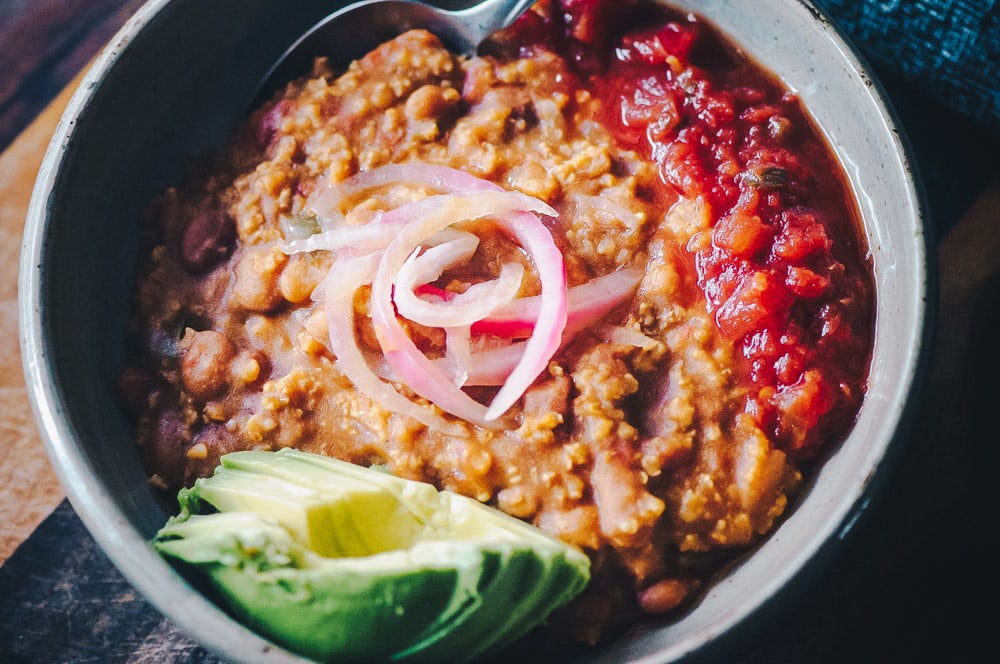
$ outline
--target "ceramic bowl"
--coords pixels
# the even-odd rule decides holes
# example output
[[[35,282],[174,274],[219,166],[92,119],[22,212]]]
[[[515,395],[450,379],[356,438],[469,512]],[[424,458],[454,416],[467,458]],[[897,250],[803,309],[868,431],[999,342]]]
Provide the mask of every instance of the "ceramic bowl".
[[[236,661],[284,662],[303,661],[243,627],[192,588],[147,543],[168,514],[149,488],[135,449],[133,431],[117,405],[112,387],[124,361],[123,332],[137,251],[140,212],[154,194],[180,179],[184,160],[224,143],[230,129],[245,113],[259,78],[298,35],[340,3],[323,0],[298,0],[294,11],[276,0],[152,0],[135,15],[92,66],[67,109],[43,161],[27,219],[20,273],[21,340],[26,377],[42,436],[73,507],[111,560],[149,601],[202,646]],[[801,0],[682,0],[681,4],[706,16],[800,94],[844,166],[856,196],[873,259],[876,280],[877,316],[869,389],[852,434],[823,465],[781,526],[752,553],[726,573],[683,618],[670,624],[638,630],[594,655],[600,661],[669,662],[714,642],[792,588],[830,556],[870,500],[905,425],[925,353],[929,269],[920,192],[893,116],[867,68],[819,10]]]

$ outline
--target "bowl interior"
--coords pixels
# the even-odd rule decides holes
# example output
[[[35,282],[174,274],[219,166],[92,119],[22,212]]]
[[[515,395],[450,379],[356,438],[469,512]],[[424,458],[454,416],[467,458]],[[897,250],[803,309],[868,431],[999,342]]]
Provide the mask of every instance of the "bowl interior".
[[[21,339],[27,380],[46,447],[75,509],[115,565],[163,613],[205,646],[240,661],[302,661],[242,628],[191,588],[146,543],[168,515],[146,483],[134,446],[133,430],[116,405],[112,384],[124,361],[124,328],[138,242],[138,219],[152,195],[179,180],[185,160],[224,143],[232,126],[245,115],[257,81],[294,38],[338,4],[323,0],[300,0],[293,12],[271,0],[151,0],[128,24],[87,75],[72,101],[44,160],[30,208],[21,267]],[[879,93],[857,58],[816,10],[800,0],[685,0],[682,4],[708,17],[801,95],[845,167],[862,214],[876,272],[877,322],[869,391],[853,433],[819,471],[803,500],[757,552],[730,571],[680,622],[638,631],[599,653],[600,660],[667,662],[707,643],[764,604],[841,536],[865,505],[872,484],[901,425],[923,352],[927,267],[921,203],[901,142]]]

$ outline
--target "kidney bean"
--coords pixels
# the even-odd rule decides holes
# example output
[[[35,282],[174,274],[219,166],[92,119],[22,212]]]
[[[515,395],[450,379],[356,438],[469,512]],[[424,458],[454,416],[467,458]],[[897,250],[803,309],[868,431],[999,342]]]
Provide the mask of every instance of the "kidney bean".
[[[219,464],[222,455],[245,448],[243,440],[236,434],[231,432],[222,424],[209,424],[195,435],[190,447],[180,456],[184,459],[183,481],[186,486],[192,485],[197,478],[211,475]]]
[[[126,367],[119,376],[116,382],[116,395],[120,404],[125,411],[134,416],[140,415],[145,411],[148,399],[152,389],[152,382],[147,372],[137,367]]]
[[[155,414],[153,427],[148,431],[146,440],[140,448],[144,465],[154,473],[154,478],[168,490],[175,491],[181,487],[184,480],[185,452],[189,443],[186,438],[186,427],[178,410],[166,409]]]
[[[185,267],[194,274],[202,273],[216,266],[229,255],[236,236],[235,223],[226,211],[213,207],[197,207],[181,238],[180,256]]]
[[[274,137],[285,116],[289,115],[295,109],[295,103],[290,99],[282,99],[260,116],[256,134],[257,143],[260,148],[267,148]]]

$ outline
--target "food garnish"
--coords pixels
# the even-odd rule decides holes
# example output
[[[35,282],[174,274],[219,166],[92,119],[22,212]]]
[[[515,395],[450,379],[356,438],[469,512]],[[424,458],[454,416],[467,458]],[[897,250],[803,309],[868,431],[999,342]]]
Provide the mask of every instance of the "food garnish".
[[[467,661],[499,649],[526,634],[581,591],[589,580],[589,559],[582,552],[521,521],[464,496],[324,456],[287,449],[278,452],[242,451],[225,455],[215,474],[180,492],[181,514],[171,518],[153,540],[157,551],[206,576],[228,606],[240,619],[296,652],[324,661]]]
[[[381,166],[320,190],[311,203],[321,223],[315,235],[285,244],[288,253],[326,249],[337,256],[326,279],[326,287],[316,290],[326,302],[331,347],[344,371],[360,390],[390,409],[406,413],[430,427],[451,431],[456,425],[399,394],[369,367],[355,337],[354,292],[360,287],[371,285],[370,309],[376,337],[385,360],[394,377],[445,412],[480,426],[490,426],[524,394],[563,343],[564,336],[589,325],[625,301],[641,280],[641,271],[628,269],[601,277],[567,292],[563,257],[538,214],[555,217],[558,213],[542,201],[448,167],[426,164],[409,163]],[[453,229],[457,224],[489,218],[517,241],[532,260],[541,285],[541,295],[518,298],[524,268],[518,263],[506,263],[497,278],[470,285],[465,292],[455,293],[431,286],[447,269],[472,257],[480,241],[473,233]],[[365,226],[344,226],[337,211],[341,202],[375,188],[401,184],[441,191],[376,214]],[[424,354],[409,336],[396,315],[421,325],[442,328],[447,332],[446,356],[451,372]],[[486,333],[506,339],[501,370],[492,354],[487,378],[474,376],[480,357],[469,349],[469,335]],[[501,386],[489,405],[480,404],[461,389],[472,378],[472,384]],[[571,317],[566,312],[572,297]]]

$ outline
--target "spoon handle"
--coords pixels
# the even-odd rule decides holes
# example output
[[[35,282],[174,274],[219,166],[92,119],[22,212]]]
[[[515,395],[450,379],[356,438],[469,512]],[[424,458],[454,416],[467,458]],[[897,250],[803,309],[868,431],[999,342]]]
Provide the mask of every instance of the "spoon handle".
[[[481,38],[496,30],[507,27],[512,23],[532,5],[539,0],[484,0],[464,9],[452,11],[453,15],[471,28],[474,26]]]
[[[538,0],[484,0],[459,13],[467,16],[470,20],[474,19],[484,26],[488,26],[498,29],[508,26]]]
[[[435,5],[441,16],[450,19],[438,25],[438,30],[431,30],[459,52],[474,53],[480,42],[497,30],[507,27],[539,0],[484,0],[462,9],[441,9],[445,5],[453,7],[469,3],[446,2],[439,0]],[[431,3],[422,3],[429,7]]]

